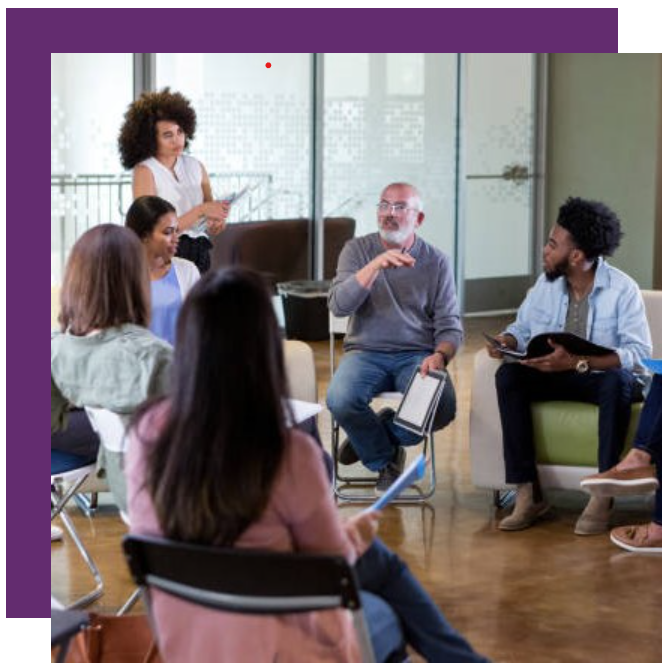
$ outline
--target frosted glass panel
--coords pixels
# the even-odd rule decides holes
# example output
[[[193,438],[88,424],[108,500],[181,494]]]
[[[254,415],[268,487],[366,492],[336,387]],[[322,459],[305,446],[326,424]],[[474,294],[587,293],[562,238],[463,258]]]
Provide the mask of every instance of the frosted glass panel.
[[[117,137],[123,114],[133,96],[133,55],[124,53],[51,53],[51,285],[60,283],[63,269],[69,250],[79,235],[93,225],[108,222],[123,223],[122,199],[130,195],[129,181],[123,178],[117,147]]]
[[[257,188],[234,209],[230,222],[269,218],[305,217],[310,215],[310,166],[311,104],[310,97],[311,55],[302,53],[259,54],[255,53],[232,54],[178,53],[174,54],[157,54],[157,87],[169,86],[188,97],[196,110],[198,123],[195,139],[190,145],[190,153],[203,162],[211,176],[214,192],[219,196],[228,190],[247,184],[254,184]]]
[[[516,163],[527,165],[531,171],[532,157],[533,116],[532,99],[533,59],[531,54],[467,54],[467,97],[465,122],[468,133],[466,164],[468,173],[501,173],[506,164]]]
[[[325,216],[346,215],[356,218],[358,236],[376,230],[376,206],[381,190],[391,181],[407,181],[417,185],[423,195],[426,217],[420,235],[444,251],[454,260],[455,166],[457,59],[455,54],[380,54],[325,54],[324,167],[324,212]],[[361,84],[354,80],[355,64]]]
[[[506,275],[517,275],[526,274],[530,271],[531,233],[531,219],[529,203],[530,187],[529,183],[518,186],[500,181],[477,180],[468,182],[466,189],[467,198],[466,207],[466,216],[471,221],[466,224],[466,252],[465,273],[467,279],[502,277]]]
[[[78,173],[118,173],[121,169],[117,148],[117,137],[123,114],[132,98],[133,75],[132,54],[120,53],[51,53],[51,174]]]
[[[533,144],[534,109],[533,104],[533,75],[534,59],[532,54],[468,54],[466,64],[466,86],[464,134],[466,178],[465,219],[465,255],[464,270],[466,279],[495,278],[524,275],[531,273],[532,228]]]

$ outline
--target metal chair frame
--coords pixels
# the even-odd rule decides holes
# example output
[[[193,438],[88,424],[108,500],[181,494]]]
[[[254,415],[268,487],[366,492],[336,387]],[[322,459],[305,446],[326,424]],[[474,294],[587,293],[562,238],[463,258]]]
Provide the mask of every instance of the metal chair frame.
[[[84,466],[64,472],[51,475],[51,521],[59,516],[67,531],[95,582],[95,586],[92,591],[67,606],[68,609],[77,609],[88,605],[100,598],[103,594],[104,585],[102,577],[96,564],[79,536],[71,519],[64,508],[89,475],[95,471],[95,464],[89,464]],[[64,487],[65,483],[69,485],[65,491]]]
[[[366,488],[375,485],[377,476],[351,476],[342,473],[338,459],[340,432],[340,426],[331,413],[331,446],[333,462],[333,489],[335,496],[341,500],[352,502],[373,502],[376,498],[374,494],[351,492],[354,487]],[[433,426],[434,415],[443,389],[435,402],[423,436],[423,452],[427,462],[428,488],[424,489],[420,483],[414,485],[407,489],[394,501],[400,503],[424,502],[434,495],[436,484],[435,444]],[[340,318],[329,313],[330,347],[330,381],[334,375],[336,368],[336,357],[335,334],[346,334],[348,318]],[[385,400],[394,402],[397,409],[403,396],[402,392],[381,392],[374,397],[372,401],[379,400]]]
[[[182,600],[217,610],[234,613],[272,615],[344,608],[351,611],[363,661],[371,663],[375,660],[365,617],[362,608],[358,582],[353,567],[341,556],[287,553],[193,545],[158,538],[132,535],[124,538],[123,547],[132,576],[144,593],[154,631],[159,641],[158,632],[152,614],[150,588],[156,588]]]
[[[118,414],[102,408],[84,407],[93,428],[100,438],[100,442],[107,450],[115,452],[124,452],[126,448],[126,432],[127,416]],[[115,615],[121,616],[128,613],[141,597],[141,591],[136,588]],[[130,524],[128,514],[120,509],[120,516],[128,528]]]

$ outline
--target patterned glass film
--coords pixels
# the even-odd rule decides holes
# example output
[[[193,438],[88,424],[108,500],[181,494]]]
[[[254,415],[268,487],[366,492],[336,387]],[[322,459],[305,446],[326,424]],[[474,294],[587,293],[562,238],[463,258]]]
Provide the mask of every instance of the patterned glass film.
[[[52,53],[51,58],[51,275],[52,285],[60,282],[65,259],[69,249],[78,236],[88,228],[103,222],[122,222],[121,199],[131,193],[128,179],[122,176],[116,141],[123,114],[133,95],[133,55],[125,53]]]
[[[357,222],[356,235],[365,234],[376,230],[376,205],[384,185],[394,181],[406,181],[417,185],[422,194],[426,217],[420,233],[424,238],[440,248],[454,260],[457,69],[456,54],[392,53],[325,53],[324,58],[324,216],[353,216]]]
[[[531,270],[532,236],[532,201],[534,165],[533,125],[535,120],[533,99],[534,59],[532,54],[466,54],[466,93],[464,102],[465,188],[465,251],[464,270],[466,279],[484,279],[529,274]]]
[[[258,53],[180,53],[176,54],[156,54],[157,89],[168,86],[188,97],[196,110],[198,123],[195,139],[190,146],[190,153],[202,161],[211,177],[214,197],[222,197],[249,184],[251,190],[233,209],[230,222],[310,216],[311,98],[311,55],[307,53],[262,54]]]

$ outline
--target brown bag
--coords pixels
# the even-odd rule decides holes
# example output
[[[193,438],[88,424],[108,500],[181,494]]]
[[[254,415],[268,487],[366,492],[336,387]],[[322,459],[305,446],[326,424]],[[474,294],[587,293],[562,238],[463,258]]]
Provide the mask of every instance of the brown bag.
[[[90,613],[90,624],[72,639],[66,659],[66,663],[162,663],[152,631],[146,615],[127,615],[119,616]]]

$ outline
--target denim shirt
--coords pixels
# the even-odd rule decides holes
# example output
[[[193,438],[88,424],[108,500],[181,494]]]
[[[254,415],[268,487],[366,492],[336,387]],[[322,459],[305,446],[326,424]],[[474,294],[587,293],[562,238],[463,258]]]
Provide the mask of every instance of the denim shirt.
[[[597,266],[593,288],[589,296],[589,310],[587,322],[587,339],[594,343],[613,349],[619,357],[622,367],[632,371],[641,369],[640,360],[651,356],[652,344],[643,301],[638,285],[632,278],[600,258]],[[530,339],[538,334],[555,331],[564,331],[569,302],[568,290],[565,278],[561,277],[550,283],[542,273],[518,310],[516,321],[507,327],[503,333],[510,334],[516,338],[519,350],[524,350]]]

